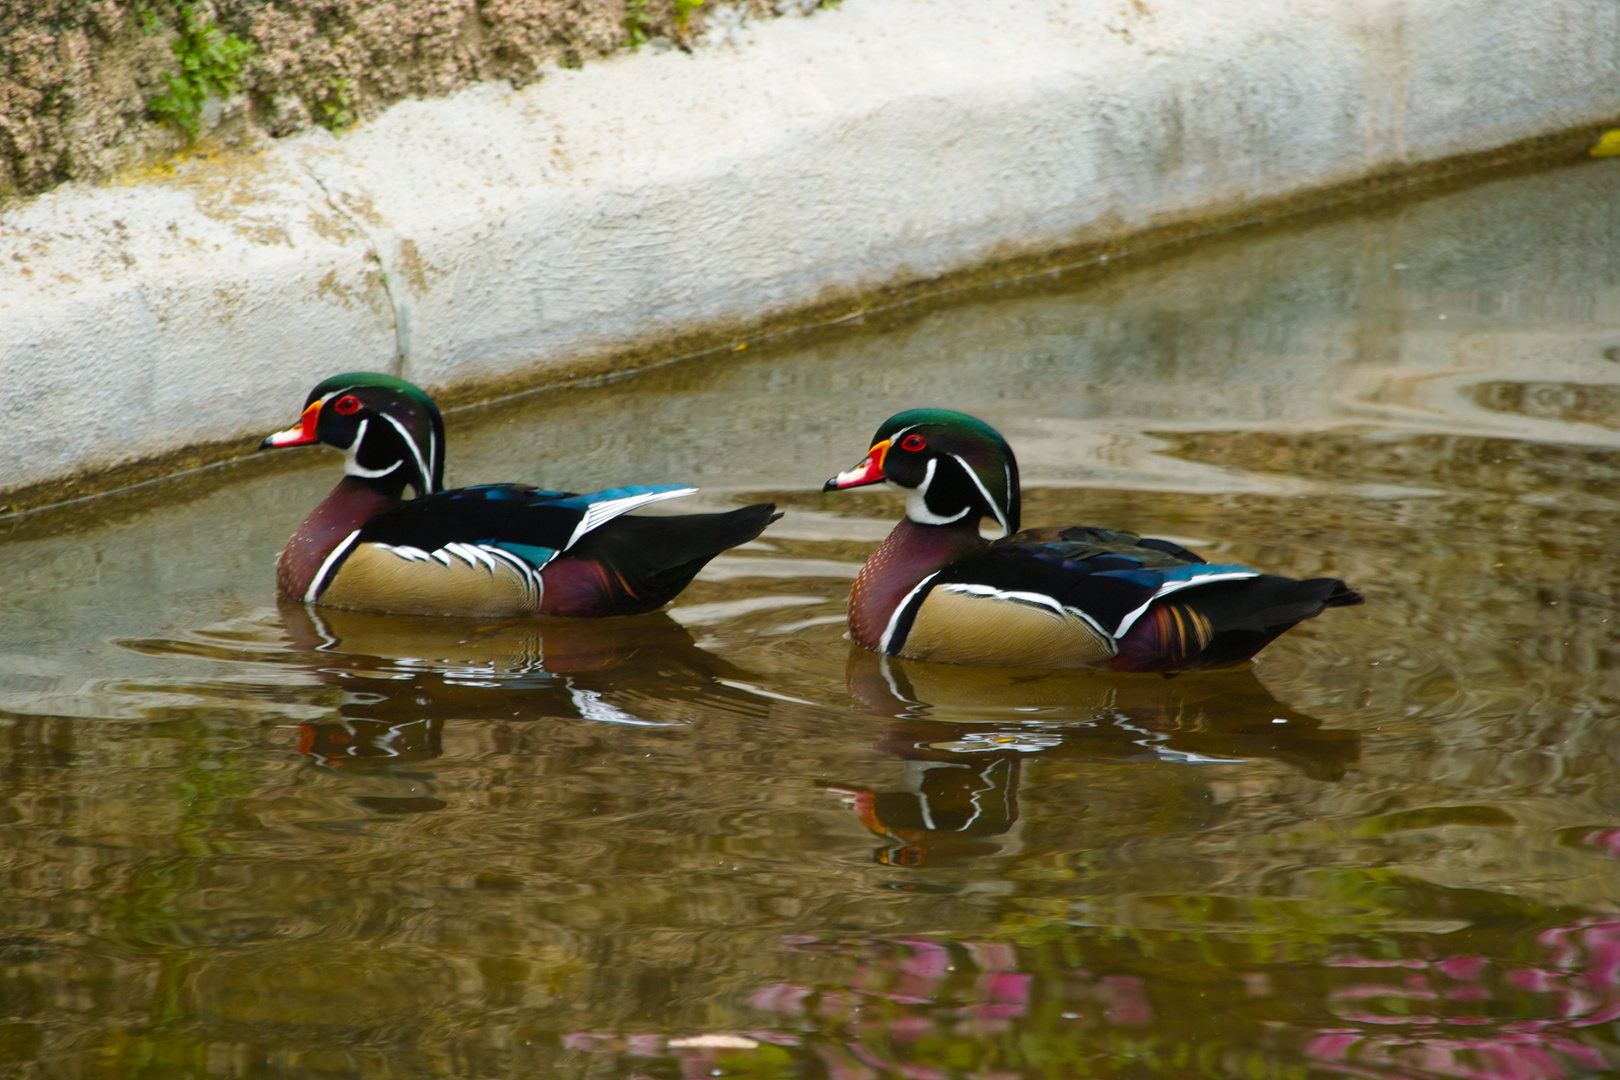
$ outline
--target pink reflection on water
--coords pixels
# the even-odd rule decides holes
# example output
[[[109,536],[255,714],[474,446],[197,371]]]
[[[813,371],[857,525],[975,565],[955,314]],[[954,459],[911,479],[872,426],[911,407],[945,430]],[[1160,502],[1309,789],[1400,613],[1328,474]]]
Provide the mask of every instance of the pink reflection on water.
[[[628,1053],[637,1057],[656,1057],[664,1052],[665,1040],[662,1036],[654,1034],[633,1034],[626,1037],[625,1042]]]
[[[1478,978],[1490,961],[1480,957],[1465,957],[1459,956],[1436,962],[1432,967],[1456,980],[1471,981]]]
[[[859,1078],[871,1069],[919,1080],[937,1080],[935,1070],[902,1060],[888,1060],[881,1046],[897,1059],[918,1042],[945,1032],[976,1040],[989,1040],[1014,1031],[1014,1022],[1029,1015],[1038,979],[1018,969],[1018,951],[1008,943],[977,941],[943,943],[932,938],[908,937],[889,941],[845,942],[842,947],[862,957],[854,978],[842,987],[821,989],[778,982],[753,993],[753,1007],[795,1020],[813,1017],[824,1034],[831,1033],[825,1022],[851,1024],[851,1034],[834,1050],[819,1044],[816,1051],[830,1075]],[[1141,977],[1122,975],[1099,977],[1086,970],[1068,970],[1062,983],[1064,1000],[1074,1004],[1093,1003],[1093,1023],[1125,1028],[1151,1026],[1155,1015]],[[795,948],[810,948],[813,943],[796,939]]]
[[[1010,944],[997,942],[967,942],[964,947],[980,969],[989,972],[1008,972],[1017,970],[1017,959],[1015,950]]]
[[[1334,1071],[1374,1078],[1436,1077],[1463,1080],[1567,1080],[1577,1075],[1613,1069],[1615,1063],[1598,1050],[1577,1040],[1578,1030],[1620,1018],[1620,921],[1594,919],[1541,932],[1535,940],[1548,952],[1539,964],[1503,965],[1498,984],[1521,994],[1548,995],[1543,1018],[1503,1022],[1488,1015],[1462,1016],[1416,1015],[1345,1007],[1352,1002],[1426,1000],[1462,1003],[1487,1001],[1493,997],[1485,979],[1495,965],[1481,957],[1453,957],[1432,962],[1419,959],[1365,961],[1354,957],[1335,958],[1329,967],[1377,969],[1403,968],[1414,971],[1397,985],[1388,981],[1362,982],[1338,988],[1327,999],[1339,1016],[1357,1026],[1319,1030],[1305,1049],[1308,1056]],[[1445,1027],[1496,1028],[1473,1039],[1444,1034]],[[1399,1035],[1387,1030],[1391,1026],[1405,1029]]]
[[[1599,849],[1612,856],[1620,857],[1620,829],[1594,829],[1581,836],[1580,842],[1589,846]]]
[[[1339,1016],[1338,1025],[1305,1031],[1299,1047],[1313,1069],[1371,1080],[1560,1080],[1618,1071],[1620,1054],[1582,1030],[1620,1019],[1620,919],[1593,919],[1541,932],[1533,940],[1537,955],[1513,960],[1475,955],[1366,958],[1343,954],[1322,962],[1317,972],[1331,987],[1312,991],[1313,1001]],[[853,961],[853,974],[830,987],[779,982],[754,990],[749,1004],[782,1020],[778,1029],[747,1033],[753,1040],[803,1048],[831,1080],[945,1080],[939,1069],[912,1059],[936,1053],[940,1038],[992,1043],[1019,1030],[1026,1019],[1060,1012],[1067,1031],[1129,1033],[1160,1021],[1142,977],[1065,967],[1044,977],[1020,970],[1021,952],[1008,943],[916,937],[794,940],[794,951],[837,952]],[[565,1037],[565,1048],[637,1058],[660,1054],[677,1058],[686,1077],[705,1075],[718,1065],[720,1051],[670,1047],[667,1036],[580,1033]],[[1242,974],[1249,995],[1287,994],[1285,971]],[[1501,1020],[1504,1007],[1532,1014],[1525,1019]],[[1278,1035],[1291,1029],[1284,1021],[1262,1021]],[[1437,937],[1419,947],[1436,948]]]
[[[780,983],[763,988],[756,992],[751,999],[751,1006],[759,1011],[792,1014],[801,1011],[803,1001],[812,992],[806,987]]]
[[[1153,1011],[1148,1001],[1143,980],[1134,976],[1109,976],[1101,980],[1105,991],[1108,1008],[1105,1016],[1109,1024],[1128,1027],[1150,1025],[1153,1020]]]

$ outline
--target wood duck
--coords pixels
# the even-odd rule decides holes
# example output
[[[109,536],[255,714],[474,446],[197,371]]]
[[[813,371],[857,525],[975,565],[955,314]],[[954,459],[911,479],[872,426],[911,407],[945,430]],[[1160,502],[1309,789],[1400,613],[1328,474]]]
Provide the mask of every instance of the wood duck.
[[[630,615],[655,610],[677,595],[715,554],[755,538],[777,516],[773,504],[757,504],[726,513],[647,517],[621,516],[641,506],[695,493],[695,487],[672,485],[625,487],[587,494],[543,490],[513,483],[442,490],[444,438],[440,412],[425,391],[404,380],[379,373],[350,373],[327,379],[310,391],[299,424],[264,438],[260,449],[325,443],[345,453],[345,476],[296,531],[277,560],[277,588],[288,597],[327,607],[414,615],[500,617],[540,614],[582,617]],[[408,486],[416,497],[402,499]]]
[[[874,653],[947,663],[1022,668],[1101,667],[1119,671],[1162,672],[1233,667],[1247,660],[1284,631],[1330,607],[1360,604],[1363,598],[1334,578],[1295,580],[1232,564],[1212,564],[1174,542],[1089,526],[1020,531],[1020,492],[1016,459],[1004,438],[984,421],[949,410],[914,410],[896,414],[880,426],[865,460],[825,483],[826,492],[888,481],[906,493],[906,516],[862,567],[850,595],[848,620],[852,639]],[[980,537],[980,521],[991,518],[1003,536],[992,543]]]

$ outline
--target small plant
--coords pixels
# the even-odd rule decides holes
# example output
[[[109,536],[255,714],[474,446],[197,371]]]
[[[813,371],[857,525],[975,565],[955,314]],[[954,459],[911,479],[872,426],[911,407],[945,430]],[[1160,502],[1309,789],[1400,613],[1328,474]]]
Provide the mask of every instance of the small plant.
[[[220,30],[209,18],[187,4],[179,7],[179,33],[172,46],[180,67],[179,73],[165,73],[166,90],[150,102],[150,109],[157,119],[175,122],[194,140],[199,132],[202,107],[210,96],[227,97],[238,88],[243,69],[253,50],[250,44]],[[150,10],[142,10],[143,28],[153,24]]]
[[[351,125],[355,121],[354,107],[354,85],[350,76],[339,76],[331,80],[328,85],[327,93],[318,106],[320,115],[317,119],[318,123],[335,133]]]
[[[626,23],[630,46],[633,50],[646,43],[652,35],[653,22],[648,16],[646,10],[648,0],[629,0],[626,10]],[[704,0],[673,0],[674,15],[677,26],[683,29],[687,26],[692,12],[703,5]]]
[[[161,30],[161,22],[156,13],[146,4],[136,4],[135,12],[142,35],[149,37]]]
[[[645,11],[647,0],[629,0],[626,9],[626,23],[630,48],[637,49],[648,40],[648,22]]]

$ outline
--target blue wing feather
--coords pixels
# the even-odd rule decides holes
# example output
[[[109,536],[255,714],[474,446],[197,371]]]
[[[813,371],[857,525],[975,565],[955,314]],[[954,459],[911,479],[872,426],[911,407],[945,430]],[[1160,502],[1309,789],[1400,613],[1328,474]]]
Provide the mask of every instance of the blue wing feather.
[[[690,485],[635,485],[609,489],[602,491],[584,494],[572,494],[556,500],[556,505],[578,507],[581,512],[593,504],[660,493],[687,490]]]
[[[499,548],[524,560],[536,569],[541,568],[555,558],[558,552],[556,548],[531,545],[509,540],[492,539],[483,542]]]
[[[1258,574],[1250,568],[1239,564],[1217,564],[1202,563],[1182,566],[1127,569],[1103,569],[1095,572],[1097,576],[1121,578],[1152,589],[1156,592],[1168,584],[1194,581],[1199,578],[1214,575],[1230,575],[1235,573]],[[1095,559],[1091,561],[1094,566],[1103,560]]]

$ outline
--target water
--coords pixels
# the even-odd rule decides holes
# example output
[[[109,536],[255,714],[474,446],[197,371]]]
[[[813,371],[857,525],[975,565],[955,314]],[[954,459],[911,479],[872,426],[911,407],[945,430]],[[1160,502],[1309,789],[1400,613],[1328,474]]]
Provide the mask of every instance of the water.
[[[939,1077],[1136,1076],[1561,1078],[1620,1073],[1620,569],[1614,532],[1620,493],[1620,185],[1610,164],[1497,183],[1354,219],[1229,241],[1121,273],[991,291],[944,309],[877,316],[810,344],[765,347],[450,418],[451,483],[510,480],[571,487],[696,480],[708,505],[771,497],[789,512],[760,542],[717,561],[665,615],[619,622],[483,625],[309,612],[274,601],[271,564],[285,537],[337,477],[336,455],[301,450],[15,529],[0,565],[0,1074],[32,1077],[213,1076]],[[1298,627],[1245,672],[1173,679],[985,672],[877,660],[843,641],[843,600],[858,564],[901,512],[891,492],[818,493],[891,411],[924,404],[959,407],[995,422],[1021,454],[1027,525],[1083,522],[1161,534],[1279,573],[1344,576],[1369,602]]]

